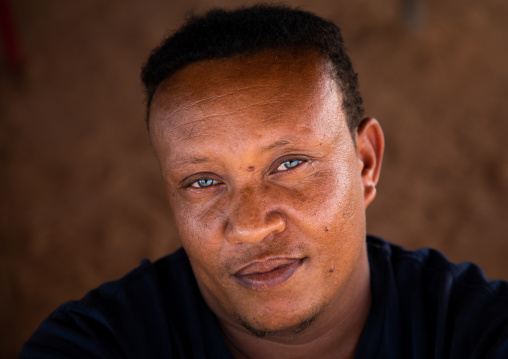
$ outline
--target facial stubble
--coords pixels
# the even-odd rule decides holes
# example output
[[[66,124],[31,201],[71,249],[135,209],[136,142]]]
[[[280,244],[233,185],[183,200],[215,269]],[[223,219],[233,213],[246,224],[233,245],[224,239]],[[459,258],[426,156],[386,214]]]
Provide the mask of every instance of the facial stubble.
[[[253,335],[258,338],[272,337],[279,336],[291,336],[298,335],[306,329],[319,317],[323,310],[319,308],[313,308],[310,313],[296,324],[286,327],[275,329],[257,327],[253,324],[249,323],[247,319],[241,316],[237,313],[234,314],[239,323]]]

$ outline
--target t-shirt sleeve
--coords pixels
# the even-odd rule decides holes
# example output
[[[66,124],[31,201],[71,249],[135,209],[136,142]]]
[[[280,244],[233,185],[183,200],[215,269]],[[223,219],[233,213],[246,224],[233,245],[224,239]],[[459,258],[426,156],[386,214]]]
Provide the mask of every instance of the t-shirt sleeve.
[[[232,358],[229,349],[224,341],[216,318],[202,298],[185,252],[180,250],[152,264],[146,260],[140,266],[119,280],[103,284],[98,288],[89,292],[83,299],[67,303],[61,306],[44,321],[23,347],[19,358],[51,359],[72,358],[124,358],[128,359],[151,358],[169,359],[174,358]]]
[[[499,338],[491,349],[488,354],[487,359],[504,359],[508,358],[508,326],[507,326]]]
[[[99,313],[90,310],[82,306],[77,302],[70,302],[63,305],[48,317],[24,345],[19,358],[104,358],[116,358],[123,357],[118,341],[106,318]]]
[[[98,288],[89,292],[83,299],[63,304],[46,319],[24,345],[19,358],[125,358],[160,357],[160,353],[171,353],[166,317],[162,299],[159,291],[157,275],[150,262],[144,261],[142,265],[119,280],[103,284]]]

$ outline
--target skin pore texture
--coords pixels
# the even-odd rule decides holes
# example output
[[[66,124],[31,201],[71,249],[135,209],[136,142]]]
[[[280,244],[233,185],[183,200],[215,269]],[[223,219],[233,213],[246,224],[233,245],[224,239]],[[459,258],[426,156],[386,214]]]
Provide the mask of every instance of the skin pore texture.
[[[156,91],[150,110],[150,137],[160,166],[179,235],[190,261],[203,297],[218,319],[227,343],[236,358],[353,358],[370,306],[370,279],[365,239],[365,208],[374,199],[384,145],[381,128],[374,118],[364,120],[355,134],[356,148],[346,122],[339,88],[333,77],[331,64],[313,51],[269,50],[249,55],[193,63],[163,82]]]

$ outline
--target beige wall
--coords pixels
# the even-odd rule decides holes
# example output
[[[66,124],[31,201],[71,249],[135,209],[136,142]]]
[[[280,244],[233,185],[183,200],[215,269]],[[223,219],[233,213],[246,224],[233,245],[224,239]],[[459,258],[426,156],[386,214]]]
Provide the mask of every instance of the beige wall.
[[[220,2],[200,1],[79,1],[48,0],[43,2],[13,1],[25,56],[25,72],[23,78],[10,77],[5,66],[0,66],[0,229],[0,358],[14,357],[26,339],[44,317],[61,302],[82,296],[86,291],[107,280],[115,279],[137,265],[141,258],[157,259],[178,247],[157,167],[143,125],[143,98],[138,71],[148,53],[168,30],[175,29],[192,8],[199,12]],[[399,1],[358,0],[302,1],[290,2],[336,21],[341,26],[360,79],[367,115],[378,117],[385,130],[387,149],[378,197],[368,212],[368,231],[411,248],[430,246],[439,248],[455,261],[475,261],[482,265],[490,277],[508,279],[508,220],[508,149],[505,138],[508,133],[508,49],[506,45],[508,30],[508,3],[502,0],[474,1],[425,1],[424,25],[418,30],[411,30],[402,21]],[[227,1],[227,6],[253,2]]]

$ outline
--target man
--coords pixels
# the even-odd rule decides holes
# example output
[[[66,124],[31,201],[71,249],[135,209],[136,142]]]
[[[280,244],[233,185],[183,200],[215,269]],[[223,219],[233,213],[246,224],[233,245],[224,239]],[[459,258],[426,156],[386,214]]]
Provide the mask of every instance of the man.
[[[79,301],[65,304],[52,314],[25,345],[21,357],[189,358],[508,358],[508,285],[503,282],[488,282],[474,265],[453,265],[437,252],[428,250],[409,252],[373,237],[365,237],[365,209],[375,197],[384,145],[381,127],[374,118],[362,119],[362,107],[355,74],[344,48],[338,27],[309,13],[282,7],[260,6],[228,12],[217,10],[190,21],[152,53],[141,74],[147,90],[147,122],[151,141],[161,170],[183,249],[154,263],[146,262],[121,280],[105,284]]]

